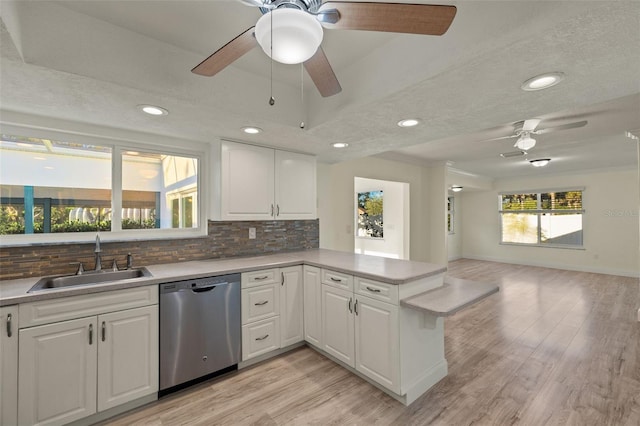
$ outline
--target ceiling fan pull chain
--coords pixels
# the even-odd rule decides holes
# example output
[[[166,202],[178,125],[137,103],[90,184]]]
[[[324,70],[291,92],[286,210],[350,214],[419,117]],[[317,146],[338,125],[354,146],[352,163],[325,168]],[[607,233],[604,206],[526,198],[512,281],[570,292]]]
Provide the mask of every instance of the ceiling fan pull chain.
[[[304,94],[304,67],[303,63],[300,64],[301,76],[301,113],[302,119],[300,124],[300,128],[303,129],[305,128],[305,123],[304,121],[305,115]]]
[[[270,49],[270,94],[269,105],[272,106],[275,104],[275,100],[273,96],[273,39],[273,11],[270,11]]]

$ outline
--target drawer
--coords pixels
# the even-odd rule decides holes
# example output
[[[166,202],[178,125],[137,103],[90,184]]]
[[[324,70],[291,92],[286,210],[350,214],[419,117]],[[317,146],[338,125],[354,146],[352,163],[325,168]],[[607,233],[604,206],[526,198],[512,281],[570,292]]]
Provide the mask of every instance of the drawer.
[[[273,269],[270,269],[250,272],[242,273],[241,276],[241,288],[249,288],[263,285],[268,284],[281,283],[281,275],[278,267]]]
[[[399,302],[399,292],[398,285],[394,285],[358,277],[355,277],[354,282],[354,293],[367,296],[371,298],[397,305]]]
[[[23,328],[72,319],[129,309],[155,304],[158,304],[158,285],[152,285],[121,290],[117,290],[86,295],[72,296],[21,304],[19,308],[19,325]]]
[[[272,351],[280,348],[280,319],[277,315],[276,317],[271,318],[253,323],[242,327],[242,360],[244,361]]]
[[[279,314],[280,288],[280,283],[276,284],[264,285],[263,286],[241,290],[242,310],[241,309],[242,324],[245,325],[255,321],[264,319],[275,316]]]
[[[353,276],[351,275],[326,269],[321,269],[321,283],[329,285],[337,288],[341,288],[349,291],[353,291]]]

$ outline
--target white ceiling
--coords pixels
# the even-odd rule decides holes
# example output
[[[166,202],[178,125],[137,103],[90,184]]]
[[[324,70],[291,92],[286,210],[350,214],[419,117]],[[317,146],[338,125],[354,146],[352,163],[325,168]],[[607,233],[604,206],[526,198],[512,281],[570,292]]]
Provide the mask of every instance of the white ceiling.
[[[321,98],[299,65],[274,65],[273,92],[277,104],[270,108],[270,61],[258,47],[212,78],[193,75],[189,69],[257,21],[260,11],[233,1],[149,0],[20,1],[1,0],[0,13],[3,25],[0,35],[0,93],[1,109],[205,142],[224,137],[317,154],[321,161],[333,162],[375,154],[418,163],[452,161],[455,168],[492,177],[572,171],[605,167],[629,167],[636,163],[635,144],[623,136],[626,130],[640,129],[640,1],[453,1],[459,10],[449,31],[442,37],[326,30],[323,47],[344,90],[332,98]],[[522,157],[505,160],[497,154],[512,150],[513,140],[485,142],[481,140],[511,134],[514,122],[535,117],[543,119],[540,128],[586,119],[587,127],[541,135],[527,158],[552,157],[549,167],[535,171]],[[563,71],[567,79],[551,89],[524,93],[519,85],[531,76],[548,71]],[[171,111],[166,117],[151,117],[138,113],[136,104],[157,104]],[[420,127],[400,129],[395,122],[408,117],[421,118]],[[247,124],[264,128],[263,134],[248,137],[239,130]],[[350,143],[349,149],[338,151],[328,145],[337,141]],[[304,101],[301,97],[301,75],[305,80]],[[303,131],[298,127],[301,119],[308,125]]]

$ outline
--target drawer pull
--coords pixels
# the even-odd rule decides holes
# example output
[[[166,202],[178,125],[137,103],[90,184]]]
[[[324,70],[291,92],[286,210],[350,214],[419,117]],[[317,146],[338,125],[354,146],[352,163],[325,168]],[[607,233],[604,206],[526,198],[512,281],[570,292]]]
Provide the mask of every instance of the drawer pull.
[[[89,327],[89,345],[92,345],[93,341],[93,324],[90,324]]]
[[[342,282],[342,279],[333,277],[330,277],[330,280],[336,282]]]
[[[102,322],[101,331],[102,335],[101,336],[101,340],[104,342],[106,339],[106,326],[105,321]]]
[[[352,306],[352,298],[350,298],[348,304],[348,308],[350,313],[353,313]]]
[[[267,276],[254,277],[255,282],[256,281],[260,281],[264,280],[268,278],[268,274]]]
[[[12,315],[10,312],[7,316],[7,320],[6,327],[7,337],[12,337]]]
[[[381,291],[380,289],[376,289],[369,286],[366,286],[366,289],[372,292],[376,293],[380,293]]]
[[[257,306],[262,306],[268,303],[268,301],[261,301],[263,302],[258,302],[253,305]]]
[[[359,315],[358,312],[357,308],[358,304],[358,300],[356,299],[354,306],[354,311],[356,315]]]
[[[261,337],[255,338],[256,341],[261,341],[267,339],[269,336],[269,334],[267,334]]]

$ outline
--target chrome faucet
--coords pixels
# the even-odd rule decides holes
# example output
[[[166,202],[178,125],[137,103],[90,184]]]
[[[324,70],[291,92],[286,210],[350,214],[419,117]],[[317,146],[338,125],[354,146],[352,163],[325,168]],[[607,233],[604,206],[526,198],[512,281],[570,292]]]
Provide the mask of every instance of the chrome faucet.
[[[95,266],[94,271],[98,272],[102,270],[101,261],[101,253],[102,251],[100,245],[100,238],[98,234],[96,236],[96,242],[94,251],[95,257]]]

